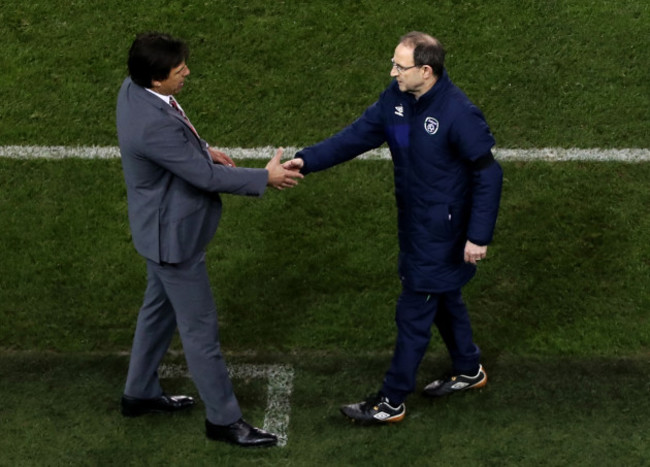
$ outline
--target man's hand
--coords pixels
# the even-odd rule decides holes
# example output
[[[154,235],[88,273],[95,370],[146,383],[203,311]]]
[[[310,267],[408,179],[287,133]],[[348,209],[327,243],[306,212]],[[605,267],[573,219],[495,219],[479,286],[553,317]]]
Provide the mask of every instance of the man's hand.
[[[299,173],[298,169],[287,169],[279,162],[285,149],[279,148],[276,152],[275,156],[267,163],[266,168],[269,174],[268,179],[267,186],[272,186],[280,190],[297,185],[297,178],[304,178],[304,176]]]
[[[301,158],[294,158],[283,163],[282,165],[285,169],[289,170],[298,171],[303,168],[304,164],[304,160]]]
[[[487,253],[487,245],[483,246],[477,245],[473,243],[468,240],[466,243],[464,253],[464,261],[476,265],[478,261],[479,261],[485,258]]]
[[[212,161],[215,163],[231,167],[236,167],[234,161],[226,154],[211,147],[207,147],[210,154]]]

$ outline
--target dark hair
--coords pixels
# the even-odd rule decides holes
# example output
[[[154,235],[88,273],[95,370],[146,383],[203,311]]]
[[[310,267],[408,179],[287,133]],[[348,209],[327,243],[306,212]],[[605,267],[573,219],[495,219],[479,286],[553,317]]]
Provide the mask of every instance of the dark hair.
[[[171,70],[189,58],[189,48],[184,42],[167,34],[155,32],[138,34],[131,46],[128,59],[128,67],[131,78],[137,85],[150,88],[153,80],[161,81],[167,78]]]
[[[414,65],[421,66],[427,65],[431,67],[435,76],[438,77],[442,75],[444,68],[445,50],[440,42],[435,38],[425,33],[416,31],[412,31],[403,36],[400,40],[400,43],[408,45],[414,48]]]

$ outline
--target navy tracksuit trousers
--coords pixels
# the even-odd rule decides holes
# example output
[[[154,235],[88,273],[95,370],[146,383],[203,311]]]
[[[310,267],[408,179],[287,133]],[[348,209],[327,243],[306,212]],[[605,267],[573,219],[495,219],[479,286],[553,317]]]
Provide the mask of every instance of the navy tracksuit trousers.
[[[414,292],[404,288],[397,302],[395,319],[398,331],[396,344],[390,368],[386,374],[381,392],[390,399],[392,403],[401,404],[407,395],[415,391],[417,370],[426,351],[431,338],[431,327],[435,323],[451,357],[454,373],[474,374],[479,366],[480,358],[480,349],[473,342],[471,325],[467,309],[462,299],[461,289],[437,294],[430,293]]]

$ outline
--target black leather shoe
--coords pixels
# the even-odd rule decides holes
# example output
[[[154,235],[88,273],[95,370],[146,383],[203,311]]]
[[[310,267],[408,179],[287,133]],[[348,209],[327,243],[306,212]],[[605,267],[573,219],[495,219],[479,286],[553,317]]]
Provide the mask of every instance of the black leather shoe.
[[[163,394],[161,397],[152,399],[139,399],[123,395],[121,401],[122,415],[129,417],[135,417],[149,413],[174,412],[190,408],[196,403],[192,397],[183,395],[169,396]]]
[[[258,428],[252,426],[240,418],[238,421],[230,425],[225,426],[213,424],[206,420],[206,434],[208,438],[219,441],[223,441],[244,447],[264,447],[275,446],[278,441],[277,436]]]

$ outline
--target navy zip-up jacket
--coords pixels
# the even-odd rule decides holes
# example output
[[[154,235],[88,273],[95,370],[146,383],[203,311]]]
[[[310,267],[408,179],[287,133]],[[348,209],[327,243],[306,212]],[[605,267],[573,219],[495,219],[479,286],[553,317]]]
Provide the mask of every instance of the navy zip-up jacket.
[[[397,83],[393,82],[359,119],[335,135],[315,145],[299,151],[295,156],[304,159],[303,174],[322,170],[346,161],[387,142],[392,156],[398,217],[399,257],[399,274],[404,286],[415,291],[439,293],[459,289],[471,279],[477,269],[474,265],[464,262],[464,249],[467,239],[478,245],[487,245],[492,239],[499,207],[503,175],[500,165],[493,159],[491,151],[495,141],[481,112],[451,80],[445,70],[433,87],[417,100],[412,94],[400,91]]]

